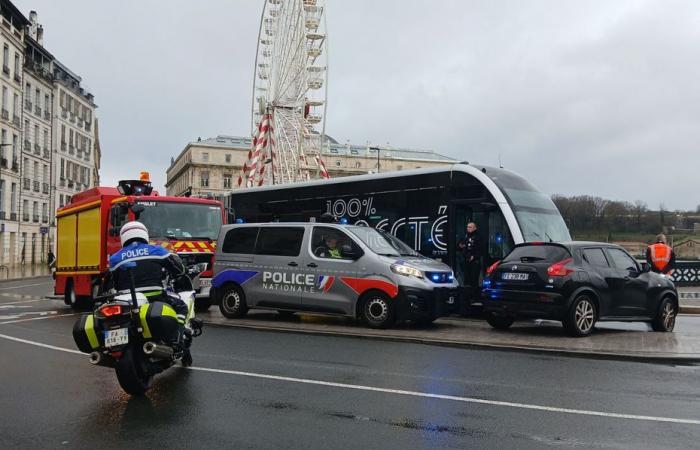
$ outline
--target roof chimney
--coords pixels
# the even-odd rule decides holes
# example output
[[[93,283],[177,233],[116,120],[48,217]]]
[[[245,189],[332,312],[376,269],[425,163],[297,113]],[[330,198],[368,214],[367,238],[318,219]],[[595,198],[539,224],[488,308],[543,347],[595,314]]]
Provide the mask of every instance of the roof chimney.
[[[30,25],[29,26],[29,35],[36,41],[43,46],[43,27],[39,24],[36,11],[30,11],[29,18]]]

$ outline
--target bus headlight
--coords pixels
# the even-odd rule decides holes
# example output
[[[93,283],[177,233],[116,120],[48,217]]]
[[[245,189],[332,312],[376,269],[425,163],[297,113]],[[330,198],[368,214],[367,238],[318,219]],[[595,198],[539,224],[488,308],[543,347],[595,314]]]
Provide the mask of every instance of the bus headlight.
[[[408,266],[401,264],[391,264],[391,270],[395,273],[406,276],[412,276],[420,279],[424,279],[424,274],[421,270]]]

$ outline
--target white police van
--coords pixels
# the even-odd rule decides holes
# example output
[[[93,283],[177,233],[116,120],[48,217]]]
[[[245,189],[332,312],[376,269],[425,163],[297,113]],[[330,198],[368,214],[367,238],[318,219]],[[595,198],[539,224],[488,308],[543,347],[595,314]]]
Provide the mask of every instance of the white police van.
[[[443,315],[457,311],[459,290],[452,271],[446,264],[421,256],[397,238],[385,232],[367,227],[306,222],[292,223],[239,224],[223,226],[218,239],[212,283],[212,300],[217,302],[223,315],[230,318],[243,317],[250,308],[274,309],[286,314],[301,312],[344,315],[363,319],[370,327],[383,328],[408,320],[420,323],[428,323]]]

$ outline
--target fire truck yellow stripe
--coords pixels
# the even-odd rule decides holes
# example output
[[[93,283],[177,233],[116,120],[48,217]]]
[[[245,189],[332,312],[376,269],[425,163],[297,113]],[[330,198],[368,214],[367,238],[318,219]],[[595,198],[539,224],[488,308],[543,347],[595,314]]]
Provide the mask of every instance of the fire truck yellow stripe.
[[[66,209],[61,210],[56,212],[56,217],[61,217],[65,215],[69,214],[85,209],[87,209],[96,205],[100,205],[102,201],[101,200],[97,200],[97,201],[92,202],[78,206]]]

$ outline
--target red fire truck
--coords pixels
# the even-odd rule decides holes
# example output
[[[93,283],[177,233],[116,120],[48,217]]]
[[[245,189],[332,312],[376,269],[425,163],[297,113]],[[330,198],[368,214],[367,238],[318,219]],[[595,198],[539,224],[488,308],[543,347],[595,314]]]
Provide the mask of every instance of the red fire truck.
[[[209,296],[216,240],[220,227],[225,221],[224,207],[219,201],[200,198],[161,196],[153,190],[147,173],[142,173],[141,179],[120,181],[118,187],[97,187],[78,193],[72,197],[70,203],[57,210],[57,259],[55,276],[55,295],[64,295],[65,303],[77,309],[82,309],[90,306],[99,289],[99,280],[108,272],[108,256],[121,248],[119,235],[120,227],[129,221],[137,220],[145,224],[148,229],[152,244],[158,244],[179,255],[186,265],[206,263],[206,270],[200,274],[200,286],[196,302],[197,310],[209,308]]]

